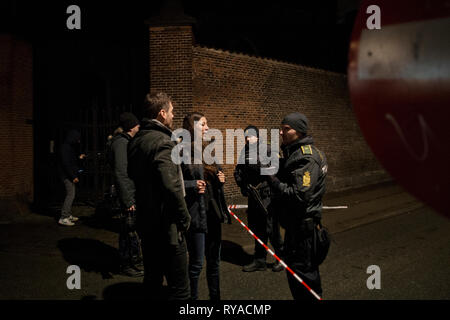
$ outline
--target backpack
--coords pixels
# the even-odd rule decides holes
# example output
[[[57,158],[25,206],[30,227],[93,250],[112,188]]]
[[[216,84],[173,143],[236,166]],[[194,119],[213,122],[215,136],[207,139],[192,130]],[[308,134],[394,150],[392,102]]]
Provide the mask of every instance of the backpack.
[[[108,139],[106,143],[105,158],[107,165],[109,165],[110,169],[113,169],[114,167],[114,155],[112,149],[112,145],[116,138],[116,136],[111,137],[113,138]]]

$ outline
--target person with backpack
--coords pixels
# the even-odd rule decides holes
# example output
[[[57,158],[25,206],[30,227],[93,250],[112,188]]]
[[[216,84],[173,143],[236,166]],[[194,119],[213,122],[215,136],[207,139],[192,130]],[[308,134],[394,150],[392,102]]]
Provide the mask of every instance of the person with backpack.
[[[139,268],[142,264],[140,241],[135,227],[136,219],[135,186],[133,182],[128,175],[128,159],[127,150],[129,141],[134,137],[139,130],[140,125],[138,120],[132,113],[127,112],[120,114],[119,130],[116,130],[116,134],[108,141],[108,159],[113,171],[115,185],[119,198],[122,210],[121,217],[121,224],[119,236],[119,252],[121,263],[121,273],[126,276],[135,277],[143,276],[144,272]]]

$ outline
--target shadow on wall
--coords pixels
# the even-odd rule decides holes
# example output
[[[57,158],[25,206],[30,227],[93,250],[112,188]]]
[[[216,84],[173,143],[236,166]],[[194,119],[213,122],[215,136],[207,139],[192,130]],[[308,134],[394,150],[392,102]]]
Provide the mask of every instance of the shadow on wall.
[[[57,246],[61,251],[65,260],[70,264],[79,266],[83,270],[87,272],[93,272],[100,273],[103,279],[111,279],[114,274],[119,274],[120,268],[120,260],[118,250],[98,240],[91,239],[71,238],[67,238],[58,241],[58,245]]]

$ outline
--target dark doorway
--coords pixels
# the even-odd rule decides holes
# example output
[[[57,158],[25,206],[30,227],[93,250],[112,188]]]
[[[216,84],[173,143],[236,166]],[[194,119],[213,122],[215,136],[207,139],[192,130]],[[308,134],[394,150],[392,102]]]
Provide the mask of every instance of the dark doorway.
[[[57,175],[56,165],[58,149],[69,129],[78,129],[81,133],[81,151],[89,156],[80,164],[84,170],[77,189],[76,201],[94,205],[98,203],[111,183],[111,176],[105,158],[105,150],[107,138],[115,129],[121,112],[130,111],[140,118],[142,101],[149,89],[148,44],[148,30],[144,22],[144,16],[142,12],[119,22],[111,21],[112,25],[108,27],[105,15],[101,21],[86,18],[82,30],[67,30],[63,28],[43,28],[44,33],[33,34],[33,58],[35,162],[35,205],[40,208],[58,205],[64,197],[64,188]],[[83,10],[93,15],[93,10]],[[65,21],[57,20],[65,25]]]

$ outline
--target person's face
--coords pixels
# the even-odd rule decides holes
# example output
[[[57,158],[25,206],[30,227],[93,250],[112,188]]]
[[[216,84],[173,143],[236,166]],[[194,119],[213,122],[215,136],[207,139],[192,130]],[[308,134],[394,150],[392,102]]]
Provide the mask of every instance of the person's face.
[[[195,123],[195,130],[201,131],[201,136],[204,137],[206,133],[209,129],[208,125],[207,124],[207,120],[204,116],[197,121]]]
[[[162,109],[161,109],[160,113],[163,121],[161,121],[164,125],[171,129],[173,129],[173,121],[174,115],[173,110],[173,106],[171,102],[169,102],[169,106],[168,110]]]
[[[258,141],[258,137],[254,136],[248,136],[250,137],[246,137],[246,139],[247,143],[252,144],[256,143]]]
[[[289,125],[284,124],[282,125],[281,126],[280,133],[282,140],[282,144],[284,145],[288,145],[298,139],[301,136],[297,133],[298,132],[289,126]]]
[[[139,130],[140,126],[139,124],[137,125],[131,129],[130,129],[129,133],[131,137],[134,137],[137,133]]]

